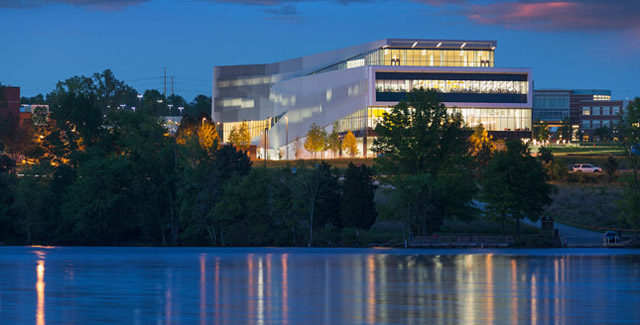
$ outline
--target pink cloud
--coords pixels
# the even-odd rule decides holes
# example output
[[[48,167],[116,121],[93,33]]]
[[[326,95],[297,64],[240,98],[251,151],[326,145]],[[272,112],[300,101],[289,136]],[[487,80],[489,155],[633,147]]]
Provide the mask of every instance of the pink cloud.
[[[616,0],[605,1],[585,0],[568,0],[564,1],[539,1],[497,2],[485,4],[470,3],[464,4],[459,12],[479,24],[500,25],[511,28],[556,30],[625,30],[639,28],[640,22],[636,15],[640,8],[640,2]]]

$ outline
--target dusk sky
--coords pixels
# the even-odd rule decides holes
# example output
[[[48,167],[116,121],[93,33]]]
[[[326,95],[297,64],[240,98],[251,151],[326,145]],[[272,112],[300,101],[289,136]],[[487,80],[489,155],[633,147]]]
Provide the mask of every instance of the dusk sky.
[[[190,100],[198,94],[211,95],[212,66],[219,65],[269,63],[386,38],[460,39],[497,40],[496,67],[532,67],[535,88],[589,88],[612,89],[614,99],[640,96],[640,10],[640,0],[574,0],[570,1],[514,0],[338,0],[334,1],[294,0],[0,0],[0,82],[21,87],[21,95],[28,96],[50,92],[58,81],[77,75],[88,75],[110,68],[117,76],[140,91],[153,88],[162,90],[162,73],[165,66],[169,76],[175,76],[175,92]]]

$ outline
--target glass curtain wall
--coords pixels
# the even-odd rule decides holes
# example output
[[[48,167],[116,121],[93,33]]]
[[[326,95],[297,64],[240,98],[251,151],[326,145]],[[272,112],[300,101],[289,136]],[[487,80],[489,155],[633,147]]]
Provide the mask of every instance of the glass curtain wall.
[[[531,130],[532,121],[530,109],[511,108],[448,108],[449,113],[459,112],[469,127],[474,127],[482,123],[487,131],[527,131]],[[365,110],[363,109],[338,121],[338,131],[341,132],[362,130],[364,127]],[[367,126],[372,130],[382,118],[384,113],[390,111],[391,107],[368,107]]]
[[[264,133],[265,128],[270,129],[271,127],[271,119],[265,120],[252,121],[236,122],[231,122],[223,123],[223,142],[227,143],[229,142],[229,138],[231,131],[235,128],[239,130],[242,124],[243,123],[247,123],[248,128],[251,140],[252,139],[257,136],[265,134]]]
[[[376,80],[376,92],[407,92],[413,89],[434,89],[437,91],[445,93],[488,93],[497,94],[501,93],[510,94],[528,94],[529,84],[527,81],[504,81],[482,80]]]
[[[364,65],[371,66],[432,66],[455,67],[494,67],[494,51],[490,50],[470,50],[432,49],[428,50],[424,49],[394,49],[388,48],[373,50],[314,72],[315,73],[321,73],[336,70],[341,70],[359,67]]]

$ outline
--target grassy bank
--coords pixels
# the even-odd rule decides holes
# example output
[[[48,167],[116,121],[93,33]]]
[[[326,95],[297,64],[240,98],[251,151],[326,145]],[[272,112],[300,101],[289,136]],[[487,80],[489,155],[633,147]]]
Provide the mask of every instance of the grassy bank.
[[[586,228],[605,228],[614,229],[619,227],[624,229],[624,224],[618,221],[618,216],[619,210],[616,202],[619,198],[622,192],[621,188],[617,186],[578,184],[556,184],[558,191],[553,197],[553,204],[546,210],[559,222],[574,226],[582,226]]]

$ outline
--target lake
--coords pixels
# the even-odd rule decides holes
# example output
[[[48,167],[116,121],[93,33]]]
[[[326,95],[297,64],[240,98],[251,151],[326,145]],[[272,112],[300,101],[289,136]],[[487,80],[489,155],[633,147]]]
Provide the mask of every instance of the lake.
[[[640,321],[640,250],[570,249],[522,250],[518,249],[484,250],[271,248],[176,248],[0,247],[0,324],[122,323],[133,324],[164,323],[208,324],[239,323],[483,323],[603,323]]]

